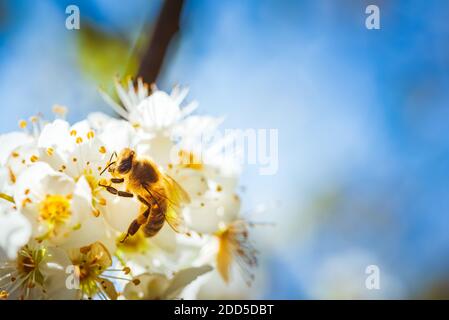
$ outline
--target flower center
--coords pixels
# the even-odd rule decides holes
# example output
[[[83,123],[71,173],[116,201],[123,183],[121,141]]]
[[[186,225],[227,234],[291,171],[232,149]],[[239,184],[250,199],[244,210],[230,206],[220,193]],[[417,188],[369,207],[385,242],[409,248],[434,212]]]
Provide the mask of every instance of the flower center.
[[[201,160],[193,152],[182,150],[181,149],[178,153],[179,163],[180,161],[179,165],[184,168],[189,168],[195,170],[202,170],[203,168],[203,164]]]
[[[70,202],[68,196],[56,195],[47,195],[45,199],[41,202],[40,207],[40,218],[47,222],[50,225],[58,225],[65,222],[70,218],[71,214]]]
[[[89,171],[85,170],[84,175],[84,176],[92,191],[93,192],[100,188],[98,186],[98,181]]]
[[[31,256],[19,256],[18,259],[18,268],[19,272],[26,274],[28,274],[34,271],[36,267],[34,260]]]
[[[79,278],[80,289],[82,293],[90,299],[98,294],[100,297],[105,298],[116,299],[117,295],[113,283],[106,279],[109,276],[105,273],[112,264],[112,258],[104,245],[99,242],[96,242],[89,246],[83,247],[79,249],[73,249],[70,254],[70,257],[72,262],[76,268],[76,273]]]
[[[149,249],[149,244],[144,234],[140,229],[139,232],[138,232],[133,236],[128,237],[124,242],[122,242],[123,236],[122,234],[118,239],[117,237],[117,249],[119,254],[124,253],[142,253],[142,254],[148,251]]]
[[[32,249],[27,245],[19,249],[17,260],[13,262],[7,262],[1,265],[0,266],[0,273],[6,274],[1,278],[0,291],[0,299],[7,299],[9,295],[19,290],[19,297],[22,299],[29,298],[32,289],[38,286],[44,293],[44,277],[39,268],[41,263],[47,256],[47,251],[43,248],[36,248]],[[10,271],[15,269],[15,271]]]
[[[86,170],[88,169],[86,169],[83,174],[91,190],[92,196],[92,205],[93,213],[97,218],[100,214],[100,212],[99,208],[106,205],[106,201],[101,195],[101,193],[104,189],[99,185],[101,184],[105,184],[105,183],[93,174],[92,169]],[[97,169],[101,170],[101,166]]]

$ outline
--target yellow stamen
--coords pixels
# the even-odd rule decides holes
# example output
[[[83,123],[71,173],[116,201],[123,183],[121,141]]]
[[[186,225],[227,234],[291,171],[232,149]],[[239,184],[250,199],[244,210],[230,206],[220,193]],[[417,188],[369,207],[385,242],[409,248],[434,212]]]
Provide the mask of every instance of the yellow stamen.
[[[64,106],[56,104],[55,104],[52,109],[53,113],[60,116],[64,117],[67,113],[68,112],[68,108]]]
[[[59,195],[47,195],[47,197],[41,202],[39,210],[41,220],[42,219],[52,226],[63,223],[69,219],[71,215],[71,211],[69,199],[65,196]]]
[[[15,202],[13,197],[3,193],[0,193],[0,198],[10,202],[12,203],[16,203]]]
[[[192,152],[181,150],[178,153],[179,160],[182,167],[188,168],[196,170],[200,170],[203,168],[203,164],[199,158]]]
[[[9,297],[9,293],[5,290],[1,290],[3,291],[0,291],[0,300],[5,300]]]
[[[10,181],[14,184],[16,183],[17,179],[17,178],[11,167],[8,166],[8,172]]]
[[[32,202],[30,198],[25,198],[22,202],[22,207],[26,207],[27,204],[31,204]]]
[[[19,122],[19,126],[21,129],[25,129],[26,128],[28,124],[26,120],[20,120]]]

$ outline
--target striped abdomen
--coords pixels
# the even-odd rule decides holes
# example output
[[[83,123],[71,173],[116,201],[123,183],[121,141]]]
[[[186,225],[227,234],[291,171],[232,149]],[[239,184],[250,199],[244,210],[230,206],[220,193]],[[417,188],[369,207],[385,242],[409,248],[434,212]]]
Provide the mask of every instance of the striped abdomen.
[[[165,219],[166,205],[165,200],[161,199],[160,198],[159,203],[161,207],[155,206],[157,207],[153,207],[148,217],[147,223],[143,226],[143,230],[146,237],[151,237],[156,235],[160,230],[163,226]]]

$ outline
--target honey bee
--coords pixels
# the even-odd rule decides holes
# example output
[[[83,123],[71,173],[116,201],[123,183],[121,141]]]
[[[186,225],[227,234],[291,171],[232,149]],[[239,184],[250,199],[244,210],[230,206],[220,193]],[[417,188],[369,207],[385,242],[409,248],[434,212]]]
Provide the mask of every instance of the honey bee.
[[[165,221],[171,226],[173,230],[179,233],[187,233],[181,212],[182,205],[190,202],[188,194],[174,179],[160,171],[155,163],[149,158],[137,155],[133,149],[125,148],[118,155],[114,153],[105,169],[100,173],[103,174],[107,169],[112,177],[109,185],[101,183],[99,185],[105,188],[109,192],[115,195],[130,198],[136,196],[141,203],[141,207],[138,217],[132,221],[122,242],[124,242],[128,237],[134,235],[142,226],[145,237],[151,237],[156,235],[163,226]],[[126,191],[121,191],[111,186],[114,184],[121,184],[124,183]],[[112,161],[114,156],[116,161]]]

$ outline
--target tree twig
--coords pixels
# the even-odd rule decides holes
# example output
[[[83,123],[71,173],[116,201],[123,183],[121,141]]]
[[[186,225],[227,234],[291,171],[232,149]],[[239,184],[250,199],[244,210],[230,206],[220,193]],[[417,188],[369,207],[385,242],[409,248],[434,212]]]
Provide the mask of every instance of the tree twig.
[[[167,50],[171,40],[175,34],[179,31],[180,25],[179,27],[180,17],[184,0],[165,0],[155,26],[148,49],[143,53],[141,64],[138,73],[147,83],[153,83],[156,81],[162,67]]]

